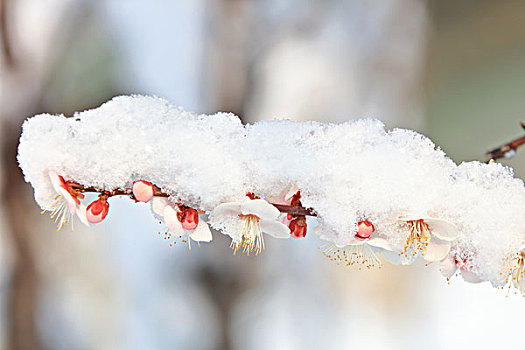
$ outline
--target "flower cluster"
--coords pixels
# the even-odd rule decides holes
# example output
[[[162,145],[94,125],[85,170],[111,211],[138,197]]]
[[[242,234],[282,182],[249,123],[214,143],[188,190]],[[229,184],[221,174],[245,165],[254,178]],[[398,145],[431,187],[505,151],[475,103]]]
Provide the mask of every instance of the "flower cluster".
[[[301,205],[301,192],[295,183],[276,197],[275,203],[271,203],[249,192],[241,201],[222,203],[209,212],[172,201],[163,194],[158,187],[145,180],[140,180],[133,183],[130,191],[114,191],[114,195],[126,194],[136,202],[151,203],[152,213],[166,225],[168,236],[178,238],[187,243],[190,250],[192,240],[198,243],[212,241],[212,234],[208,223],[231,238],[230,247],[235,254],[239,251],[248,255],[252,254],[259,255],[265,248],[263,233],[276,238],[305,238],[308,228],[308,221],[318,219],[314,211],[306,209]],[[459,273],[466,282],[479,283],[484,281],[474,270],[470,257],[457,256],[452,249],[459,232],[454,224],[445,220],[424,216],[407,216],[398,219],[402,244],[396,244],[388,241],[376,228],[370,220],[364,219],[358,222],[350,240],[344,243],[329,242],[321,246],[322,253],[329,259],[339,264],[360,266],[368,269],[382,267],[383,260],[393,264],[411,264],[419,257],[430,263],[438,262],[440,272],[448,279]],[[86,207],[80,201],[84,196],[85,188],[73,181],[66,181],[53,170],[46,170],[55,193],[53,208],[51,215],[55,220],[59,229],[70,222],[73,215],[77,215],[81,221],[87,225],[101,222],[107,216],[109,209],[108,198],[112,195],[107,191],[100,191],[99,199],[94,201]],[[506,282],[525,293],[525,249],[522,249],[510,262],[508,271],[501,272],[507,276]],[[321,226],[317,225],[314,230],[322,237]],[[282,213],[276,206],[282,207]]]

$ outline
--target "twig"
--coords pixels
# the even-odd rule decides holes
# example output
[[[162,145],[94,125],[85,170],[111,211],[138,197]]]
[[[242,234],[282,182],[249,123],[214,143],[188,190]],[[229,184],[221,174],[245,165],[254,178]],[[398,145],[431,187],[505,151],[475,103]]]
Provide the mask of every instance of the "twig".
[[[511,158],[515,155],[517,150],[521,145],[525,144],[525,136],[515,139],[502,146],[487,152],[487,156],[491,159],[495,160],[503,158]],[[525,123],[521,122],[521,126],[525,131]]]
[[[108,191],[99,189],[91,186],[85,186],[77,183],[73,181],[66,181],[69,185],[79,192],[84,193],[88,192],[93,193],[104,193],[109,197],[122,195],[127,196],[132,196],[132,189],[116,189]],[[288,213],[293,215],[316,216],[315,211],[311,208],[306,208],[302,206],[296,206],[290,205],[269,203],[275,207],[282,213]],[[165,193],[158,187],[154,185],[154,196],[161,197],[169,197],[169,195]]]
[[[274,206],[281,212],[283,213],[287,213],[295,215],[312,216],[316,216],[316,215],[315,211],[311,208],[307,208],[300,206],[295,206],[270,203]]]

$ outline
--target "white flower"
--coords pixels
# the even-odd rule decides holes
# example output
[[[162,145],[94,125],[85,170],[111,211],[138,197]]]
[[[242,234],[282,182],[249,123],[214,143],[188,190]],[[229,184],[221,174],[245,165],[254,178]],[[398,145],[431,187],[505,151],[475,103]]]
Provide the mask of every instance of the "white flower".
[[[510,279],[511,284],[520,291],[525,294],[525,249],[518,252],[513,260],[513,265],[510,271],[507,279]]]
[[[286,205],[297,205],[297,203],[292,203],[295,199],[296,201],[300,199],[300,192],[298,187],[296,183],[292,181],[289,186],[285,189],[278,195],[274,197],[270,197],[272,203]],[[285,213],[281,215],[280,222],[289,227],[294,217],[292,214]],[[304,233],[306,234],[306,230]],[[289,230],[293,231],[292,229]]]
[[[441,261],[439,269],[442,275],[449,280],[456,272],[459,269],[461,275],[466,282],[473,283],[479,283],[483,281],[478,275],[471,271],[472,268],[465,259],[459,260],[453,254],[449,254],[443,261]]]
[[[441,261],[448,255],[451,247],[451,242],[457,238],[458,232],[457,228],[451,223],[447,221],[428,217],[404,217],[399,220],[408,224],[408,233],[405,244],[400,256],[403,258],[402,264],[409,264],[413,262],[416,257],[421,256],[426,260],[430,262]]]
[[[284,204],[289,205],[292,200],[293,196],[296,195],[299,190],[299,188],[295,182],[291,182],[288,188],[285,189],[278,195],[275,198],[271,197],[272,202],[278,204]]]
[[[392,259],[392,256],[397,257],[397,254],[393,254],[393,250],[390,244],[384,239],[377,237],[370,237],[375,230],[373,225],[366,220],[358,223],[358,229],[351,241],[344,245],[340,245],[333,243],[328,243],[322,246],[321,249],[326,257],[337,263],[342,263],[349,266],[355,264],[359,264],[369,269],[383,266],[376,252],[384,256],[388,260]]]
[[[154,197],[155,193],[155,189],[153,185],[149,182],[144,180],[138,180],[140,181],[135,181],[132,186],[132,190],[133,196],[137,202],[148,202]]]
[[[210,242],[212,239],[212,235],[208,225],[204,220],[200,219],[196,210],[191,208],[184,208],[182,209],[174,203],[165,198],[155,197],[151,201],[151,207],[153,212],[163,219],[169,231],[176,236],[182,238],[186,236],[197,242]],[[194,212],[191,218],[191,223],[189,223],[184,214],[184,210]],[[190,240],[188,238],[189,249],[191,250]]]
[[[76,214],[83,224],[89,225],[86,215],[86,207],[82,204],[78,198],[84,198],[83,194],[78,192],[65,182],[64,179],[53,170],[47,170],[52,186],[55,192],[55,196],[52,205],[52,211],[50,215],[55,221],[57,224],[57,230],[60,230],[63,225],[72,222],[72,216]]]
[[[268,234],[276,238],[290,238],[290,231],[287,226],[278,221],[280,213],[278,209],[263,199],[252,199],[246,198],[239,202],[223,203],[216,207],[211,214],[210,219],[216,227],[222,228],[224,232],[232,238],[231,248],[236,252],[242,247],[244,252],[248,254],[254,250],[257,256],[264,248],[264,244],[263,233]],[[232,223],[235,223],[235,227],[232,227]]]

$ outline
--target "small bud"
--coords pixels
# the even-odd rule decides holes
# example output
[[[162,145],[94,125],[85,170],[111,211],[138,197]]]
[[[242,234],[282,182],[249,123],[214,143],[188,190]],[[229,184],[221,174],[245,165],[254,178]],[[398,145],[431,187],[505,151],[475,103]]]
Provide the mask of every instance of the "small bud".
[[[259,199],[261,198],[257,196],[254,193],[248,192],[247,191],[246,196],[252,200]]]
[[[301,196],[301,195],[300,191],[297,191],[292,197],[290,203],[291,206],[300,206],[301,204],[301,200],[300,202]]]
[[[194,230],[197,226],[199,222],[199,216],[198,211],[192,208],[186,207],[184,207],[181,212],[178,216],[183,228],[187,230]]]
[[[303,217],[298,217],[290,222],[289,226],[290,230],[290,235],[294,238],[302,238],[306,236],[307,230],[307,226],[306,219]]]
[[[153,198],[154,194],[154,189],[153,185],[149,182],[142,180],[133,183],[133,185],[132,189],[133,195],[137,201],[142,202],[148,202]]]
[[[108,213],[109,209],[109,204],[104,196],[100,196],[100,198],[89,205],[86,210],[86,217],[89,223],[97,223],[101,222],[105,218]]]
[[[365,220],[358,223],[358,230],[356,236],[363,239],[369,238],[371,235],[375,230],[373,224],[366,220]]]

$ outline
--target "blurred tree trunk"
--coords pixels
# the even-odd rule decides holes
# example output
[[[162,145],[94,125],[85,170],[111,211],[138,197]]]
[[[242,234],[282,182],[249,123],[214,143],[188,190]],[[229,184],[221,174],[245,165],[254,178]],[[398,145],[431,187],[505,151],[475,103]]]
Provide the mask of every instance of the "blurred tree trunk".
[[[209,59],[205,62],[208,69],[203,85],[209,89],[203,93],[207,95],[205,100],[212,101],[207,107],[210,112],[223,111],[231,112],[237,115],[242,119],[244,114],[252,78],[250,63],[251,48],[250,41],[254,40],[255,32],[253,26],[256,21],[254,17],[254,4],[243,0],[222,0],[209,6],[207,22],[211,23],[209,43],[206,55]]]
[[[26,189],[21,172],[16,161],[18,141],[20,134],[20,123],[13,122],[3,126],[2,141],[2,167],[4,183],[1,200],[5,211],[6,223],[6,230],[12,241],[12,246],[15,253],[15,258],[10,284],[10,289],[7,300],[8,308],[8,348],[13,350],[20,349],[40,349],[41,345],[37,330],[36,321],[38,289],[38,275],[35,258],[35,254],[32,248],[30,228],[32,224],[27,214],[29,205],[28,198],[24,193]]]
[[[208,70],[203,86],[208,89],[204,91],[205,100],[212,101],[205,107],[211,111],[225,111],[234,113],[241,118],[245,113],[251,80],[249,41],[254,37],[252,26],[256,19],[253,18],[252,3],[240,0],[222,0],[209,6],[208,11],[208,21],[211,25],[208,49],[205,55],[209,59],[205,63]],[[220,341],[215,348],[219,350],[235,349],[234,339],[235,335],[232,325],[232,312],[241,296],[250,286],[251,280],[257,267],[252,261],[238,262],[244,257],[224,254],[224,247],[230,244],[230,238],[220,233],[214,235],[214,255],[220,256],[217,260],[204,267],[200,274],[201,283],[215,305],[219,319],[219,331]]]
[[[7,298],[8,319],[7,344],[8,349],[37,349],[42,348],[36,325],[36,317],[38,290],[38,275],[36,267],[35,256],[31,245],[29,228],[31,224],[30,218],[27,214],[28,205],[23,178],[16,159],[20,127],[26,111],[22,111],[17,115],[11,115],[3,109],[0,117],[2,122],[1,135],[1,149],[2,153],[1,166],[3,183],[1,194],[2,207],[5,211],[6,225],[5,229],[10,238],[14,253],[14,263],[9,285],[10,289]],[[11,44],[9,26],[10,5],[7,0],[0,0],[0,15],[2,47],[2,61],[8,74],[15,77],[19,68]],[[6,86],[2,86],[2,94],[6,93]]]

